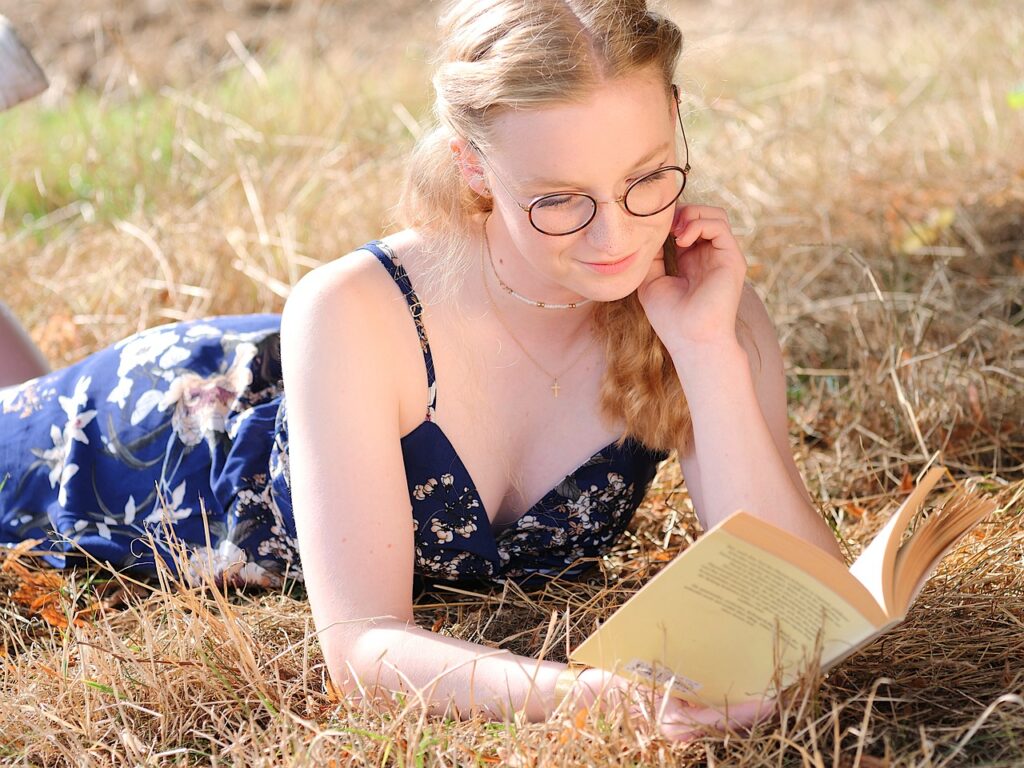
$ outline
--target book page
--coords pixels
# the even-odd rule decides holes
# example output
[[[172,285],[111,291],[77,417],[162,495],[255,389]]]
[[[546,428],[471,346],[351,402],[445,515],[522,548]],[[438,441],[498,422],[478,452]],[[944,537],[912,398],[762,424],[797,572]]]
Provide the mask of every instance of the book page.
[[[896,563],[903,534],[916,513],[920,510],[927,495],[946,471],[944,467],[936,466],[930,469],[890,518],[887,523],[851,567],[850,571],[876,598],[890,618],[901,618],[907,606],[901,606],[896,599]]]
[[[784,670],[783,687],[795,679],[812,653],[820,630],[823,635],[822,662],[844,654],[877,631],[874,623],[810,574],[782,558],[771,554],[722,528],[729,520],[708,532],[620,608],[596,632],[569,655],[571,659],[670,689],[672,694],[703,705],[720,706],[759,697],[771,689],[777,654]]]
[[[850,571],[868,590],[887,614],[891,615],[892,607],[886,603],[884,572],[885,556],[888,549],[889,542],[893,537],[893,532],[898,521],[898,515],[893,514],[882,529],[875,536],[850,567]]]
[[[901,546],[896,559],[897,582],[896,593],[897,606],[905,613],[941,560],[957,543],[961,537],[995,509],[996,505],[992,500],[969,494],[962,493],[948,500],[940,512],[935,513],[921,524],[913,536]]]

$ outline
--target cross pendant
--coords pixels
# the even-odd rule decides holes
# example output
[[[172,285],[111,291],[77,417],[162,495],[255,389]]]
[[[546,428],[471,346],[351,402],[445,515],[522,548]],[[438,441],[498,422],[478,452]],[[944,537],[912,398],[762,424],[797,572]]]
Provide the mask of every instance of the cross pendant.
[[[558,383],[556,379],[551,387],[553,393],[555,398],[559,397],[557,396],[560,389],[560,385]]]

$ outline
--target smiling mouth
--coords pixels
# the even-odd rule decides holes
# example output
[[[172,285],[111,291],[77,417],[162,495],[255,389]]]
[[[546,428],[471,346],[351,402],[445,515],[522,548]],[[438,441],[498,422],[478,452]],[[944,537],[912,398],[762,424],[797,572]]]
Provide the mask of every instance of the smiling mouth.
[[[583,262],[585,263],[598,266],[609,266],[617,264],[622,262],[633,256],[635,252],[628,254],[625,256],[616,260],[604,262]]]

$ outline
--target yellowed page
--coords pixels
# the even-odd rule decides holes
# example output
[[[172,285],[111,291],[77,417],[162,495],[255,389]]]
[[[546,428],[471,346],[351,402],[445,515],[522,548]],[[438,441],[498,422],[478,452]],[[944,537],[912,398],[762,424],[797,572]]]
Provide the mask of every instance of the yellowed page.
[[[896,563],[903,533],[915,515],[920,509],[927,495],[946,471],[943,466],[935,466],[929,470],[851,567],[850,572],[876,597],[890,619],[903,617],[907,608],[896,599]]]
[[[573,660],[667,687],[674,672],[673,695],[713,707],[771,693],[777,620],[784,687],[795,679],[814,647],[819,629],[823,629],[822,663],[841,655],[875,633],[885,618],[875,605],[874,617],[865,616],[803,569],[730,532],[727,527],[751,521],[767,525],[740,511],[707,533],[654,578],[569,655]],[[791,557],[796,559],[812,545],[796,540]]]
[[[996,508],[996,504],[990,499],[971,496],[962,496],[949,500],[941,511],[924,522],[911,538],[900,549],[896,562],[897,579],[896,596],[897,606],[904,615],[938,564],[965,534]]]
[[[748,514],[732,515],[721,523],[721,528],[765,551],[797,566],[822,584],[877,625],[882,625],[887,617],[878,602],[864,586],[851,576],[848,568],[841,562],[817,547],[774,525]]]

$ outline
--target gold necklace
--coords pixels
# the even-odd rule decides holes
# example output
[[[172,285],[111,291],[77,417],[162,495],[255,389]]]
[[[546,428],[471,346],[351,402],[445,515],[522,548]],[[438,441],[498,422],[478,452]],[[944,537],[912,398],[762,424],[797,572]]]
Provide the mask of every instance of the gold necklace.
[[[549,372],[530,354],[503,320],[490,291],[484,267],[485,253],[489,255],[489,246],[486,235],[486,228],[484,230],[481,252],[481,275],[487,295],[496,317],[505,330],[530,361],[547,376],[552,379],[551,389],[555,398],[559,396],[560,387],[558,380],[576,365],[590,348],[593,342],[587,344],[580,355],[558,375],[554,376]],[[486,227],[486,219],[483,225]]]

